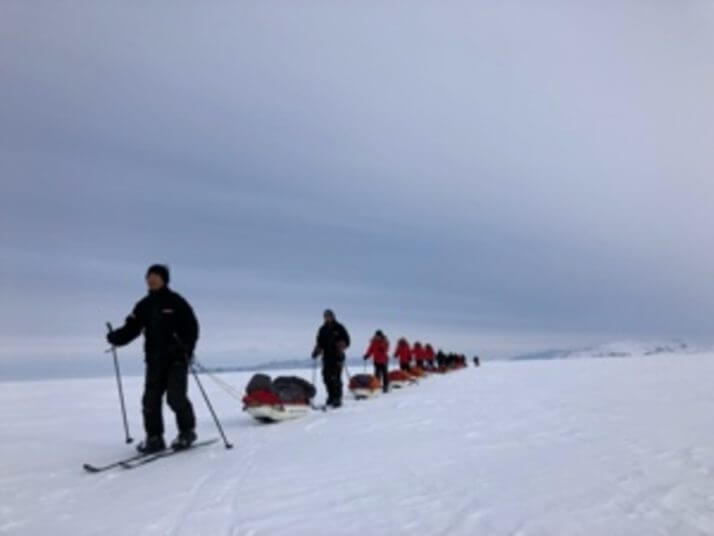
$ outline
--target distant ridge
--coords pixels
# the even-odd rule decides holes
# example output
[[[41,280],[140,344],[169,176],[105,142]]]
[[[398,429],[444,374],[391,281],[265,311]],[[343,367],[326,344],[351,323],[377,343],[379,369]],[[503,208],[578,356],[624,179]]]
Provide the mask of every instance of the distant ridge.
[[[553,349],[520,355],[510,358],[511,361],[522,361],[556,359],[591,358],[619,358],[648,356],[672,354],[690,354],[699,353],[706,350],[693,347],[681,340],[648,342],[634,341],[620,341],[607,344],[579,349],[564,350],[560,349]]]
[[[204,365],[207,371],[214,373],[239,372],[254,372],[278,370],[310,369],[315,365],[311,358],[304,359],[299,359],[279,361],[271,361],[252,365],[236,366],[225,365],[215,366],[208,366]],[[347,359],[347,366],[351,368],[359,367],[361,371],[363,364],[363,360],[357,358]]]

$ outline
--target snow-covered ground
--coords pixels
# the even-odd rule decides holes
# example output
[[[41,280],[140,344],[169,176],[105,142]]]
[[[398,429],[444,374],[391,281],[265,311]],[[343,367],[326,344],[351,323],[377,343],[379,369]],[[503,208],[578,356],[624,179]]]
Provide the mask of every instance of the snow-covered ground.
[[[496,363],[422,381],[420,385],[366,402],[348,401],[343,410],[276,425],[260,425],[241,413],[238,404],[203,377],[236,449],[228,451],[218,445],[176,456],[132,471],[120,470],[94,476],[83,472],[81,463],[108,461],[128,453],[122,438],[114,379],[0,384],[0,535],[231,535],[374,534],[554,536],[598,535],[714,535],[714,355],[681,356],[640,359],[595,359]],[[133,377],[125,382],[133,433],[140,437],[139,404],[141,381]],[[217,435],[196,389],[191,386],[203,438]],[[242,390],[249,373],[223,376]],[[173,435],[173,422],[167,417],[168,428]]]

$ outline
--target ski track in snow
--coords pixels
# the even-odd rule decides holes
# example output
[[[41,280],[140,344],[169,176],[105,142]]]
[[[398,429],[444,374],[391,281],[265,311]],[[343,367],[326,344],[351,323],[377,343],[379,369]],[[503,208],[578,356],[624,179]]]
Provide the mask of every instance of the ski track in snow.
[[[0,383],[0,415],[3,425],[0,473],[0,535],[202,535],[249,536],[294,534],[400,534],[525,536],[714,535],[714,389],[714,355],[622,359],[497,363],[423,380],[420,384],[367,401],[347,400],[342,409],[274,425],[259,424],[240,411],[240,405],[205,378],[204,382],[235,448],[227,451],[219,443],[128,471],[120,469],[92,476],[81,471],[82,462],[101,463],[125,456],[134,447],[124,446],[114,379]],[[141,378],[126,378],[125,387],[132,431],[139,440]],[[199,436],[204,439],[218,435],[197,389],[192,384],[191,395],[199,417]],[[222,376],[241,390],[251,374]],[[173,416],[166,407],[167,437],[174,435]]]

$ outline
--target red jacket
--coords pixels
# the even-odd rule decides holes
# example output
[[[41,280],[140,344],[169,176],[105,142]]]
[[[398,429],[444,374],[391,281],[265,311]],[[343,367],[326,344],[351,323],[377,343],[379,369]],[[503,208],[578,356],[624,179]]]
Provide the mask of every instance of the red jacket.
[[[410,363],[412,354],[409,344],[405,341],[400,341],[395,351],[394,356],[399,359],[400,364],[406,364]]]
[[[427,361],[432,362],[434,361],[435,357],[435,353],[431,345],[428,344],[425,348],[424,353],[424,357]]]
[[[375,363],[380,364],[387,364],[389,357],[389,341],[385,338],[376,337],[373,338],[365,355],[365,357],[369,357],[373,358]]]
[[[419,343],[415,343],[415,344],[412,350],[412,356],[415,361],[423,361],[425,358],[424,348]]]

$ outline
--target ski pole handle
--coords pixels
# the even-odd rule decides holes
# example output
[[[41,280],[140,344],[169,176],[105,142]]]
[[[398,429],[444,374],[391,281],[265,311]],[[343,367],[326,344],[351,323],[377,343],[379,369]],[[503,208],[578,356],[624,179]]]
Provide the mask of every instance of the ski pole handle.
[[[133,439],[130,435],[127,415],[120,372],[117,353],[115,345],[112,344],[111,349],[113,356],[114,365],[118,391],[120,402],[120,406],[125,435],[125,442],[128,444],[133,442]],[[114,331],[110,322],[105,322],[109,333]]]
[[[107,321],[106,323],[106,327],[108,332],[108,334],[110,334],[114,331],[111,323]],[[115,360],[116,358],[116,346],[112,343],[110,342],[111,347],[111,351],[114,355]]]

